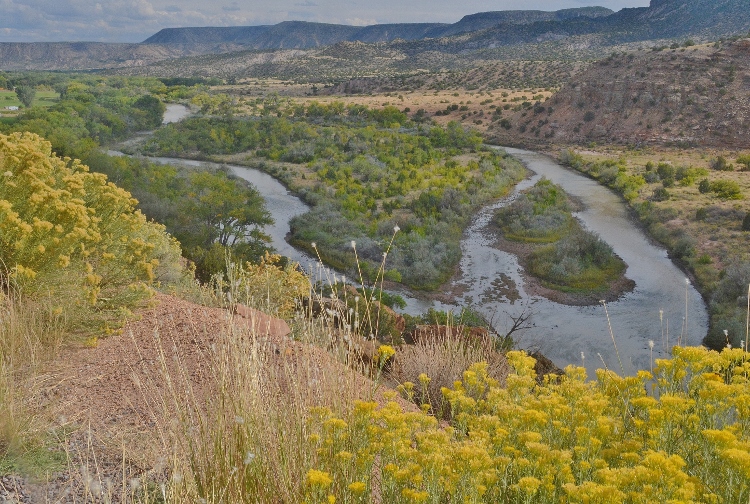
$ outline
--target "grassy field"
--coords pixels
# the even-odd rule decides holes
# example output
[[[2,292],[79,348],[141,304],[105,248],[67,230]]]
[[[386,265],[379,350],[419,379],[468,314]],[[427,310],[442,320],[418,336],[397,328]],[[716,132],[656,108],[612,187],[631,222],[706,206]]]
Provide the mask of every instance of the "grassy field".
[[[0,113],[8,113],[6,107],[14,106],[23,107],[15,92],[11,90],[0,89]],[[31,106],[49,107],[54,104],[60,96],[54,91],[37,91],[35,98]]]

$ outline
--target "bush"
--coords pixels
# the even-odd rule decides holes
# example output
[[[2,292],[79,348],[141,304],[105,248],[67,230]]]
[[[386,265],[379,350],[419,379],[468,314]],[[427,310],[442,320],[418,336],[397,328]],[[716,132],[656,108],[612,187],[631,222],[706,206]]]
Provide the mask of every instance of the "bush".
[[[667,201],[670,197],[670,195],[668,191],[665,187],[658,187],[653,191],[652,198],[653,201]]]
[[[736,200],[743,199],[741,188],[738,183],[732,180],[718,180],[711,183],[710,188],[719,198]]]
[[[711,161],[710,165],[713,170],[720,171],[734,171],[734,166],[728,163],[725,157],[719,156]]]
[[[742,223],[742,230],[745,231],[750,231],[750,212],[748,212],[745,216]]]
[[[700,193],[701,193],[705,194],[710,192],[711,190],[711,184],[708,178],[705,178],[700,181],[698,188]]]
[[[745,402],[750,396],[747,383],[750,367],[740,349],[713,352],[703,348],[675,348],[673,359],[657,359],[654,372],[640,371],[637,376],[621,377],[608,370],[599,370],[595,380],[587,381],[586,370],[571,365],[559,380],[538,380],[534,368],[535,360],[521,352],[508,352],[507,359],[512,369],[504,387],[491,377],[485,362],[471,366],[459,381],[441,392],[451,409],[451,421],[445,426],[429,415],[404,410],[394,402],[379,407],[376,403],[357,403],[351,412],[337,419],[330,412],[304,424],[313,434],[306,449],[311,454],[307,482],[298,483],[303,497],[296,501],[320,501],[331,495],[330,502],[370,502],[375,494],[385,502],[721,502],[746,502],[749,496]],[[414,391],[434,377],[427,376],[411,384]]]
[[[76,311],[69,314],[74,324],[93,329],[103,329],[119,324],[132,307],[151,295],[149,285],[155,281],[175,279],[181,274],[179,244],[166,234],[162,226],[147,222],[143,214],[134,210],[136,202],[127,192],[108,182],[104,175],[91,173],[77,160],[63,160],[52,155],[50,143],[31,133],[15,133],[8,136],[0,135],[0,261],[6,269],[0,272],[0,288],[6,289],[13,284],[24,296],[35,297],[45,296],[58,300],[60,308]]]

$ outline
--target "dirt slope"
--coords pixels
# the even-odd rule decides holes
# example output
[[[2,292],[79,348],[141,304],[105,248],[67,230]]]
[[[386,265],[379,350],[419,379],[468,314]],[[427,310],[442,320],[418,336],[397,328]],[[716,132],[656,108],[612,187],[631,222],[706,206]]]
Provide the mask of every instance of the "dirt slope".
[[[517,111],[511,119],[511,129],[507,130],[498,125],[492,133],[497,140],[531,145],[549,143],[616,143],[637,145],[648,144],[734,148],[750,148],[750,39],[742,39],[730,44],[682,48],[614,55],[595,64],[574,78],[546,102]]]
[[[155,482],[168,476],[167,460],[172,450],[162,435],[176,417],[174,400],[208,409],[218,397],[215,377],[217,349],[229,338],[238,338],[242,344],[251,345],[252,337],[247,328],[248,321],[221,309],[201,306],[170,296],[158,294],[153,307],[142,312],[140,320],[129,323],[120,334],[106,338],[89,348],[70,348],[61,354],[46,379],[51,385],[43,395],[60,431],[68,434],[63,444],[69,463],[67,470],[51,475],[48,481],[34,483],[16,478],[3,486],[15,485],[5,493],[22,502],[100,502],[92,497],[92,492],[113,496],[115,503],[129,479],[146,477]],[[338,362],[325,350],[298,342],[286,337],[258,336],[256,348],[265,367],[259,380],[272,379],[283,390],[296,387],[291,395],[306,398],[305,404],[316,405],[324,395],[319,388],[335,382],[343,398],[384,401],[385,387],[377,387],[369,380]],[[402,406],[411,409],[416,407],[402,402]]]

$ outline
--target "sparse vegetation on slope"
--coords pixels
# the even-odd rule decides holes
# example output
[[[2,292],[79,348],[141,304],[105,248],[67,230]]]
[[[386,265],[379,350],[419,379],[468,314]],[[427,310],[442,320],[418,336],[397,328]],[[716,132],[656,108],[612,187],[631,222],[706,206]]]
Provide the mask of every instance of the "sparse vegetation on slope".
[[[750,273],[746,233],[742,226],[749,209],[748,198],[750,187],[744,173],[710,170],[731,163],[716,163],[723,156],[709,157],[705,151],[684,150],[640,151],[619,152],[616,156],[590,152],[582,155],[570,150],[564,150],[561,155],[562,162],[593,177],[624,195],[635,213],[651,235],[668,249],[670,256],[694,276],[697,286],[708,303],[710,314],[710,328],[704,344],[719,349],[729,345],[737,347],[746,339],[746,310]]]
[[[703,146],[731,148],[750,148],[750,137],[744,133],[750,108],[750,97],[746,83],[750,77],[749,38],[715,44],[646,51],[614,53],[592,65],[574,78],[540,108],[527,107],[509,119],[513,132],[495,128],[495,133],[500,140],[533,144],[566,143],[611,143],[632,145]]]

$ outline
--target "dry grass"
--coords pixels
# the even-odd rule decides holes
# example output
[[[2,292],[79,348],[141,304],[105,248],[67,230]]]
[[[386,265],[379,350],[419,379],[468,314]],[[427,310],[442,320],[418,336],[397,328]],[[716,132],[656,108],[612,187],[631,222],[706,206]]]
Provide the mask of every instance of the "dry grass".
[[[465,333],[463,326],[428,326],[434,329],[426,331],[417,337],[413,345],[405,345],[400,348],[388,377],[401,387],[402,392],[407,393],[418,406],[429,404],[431,412],[439,418],[446,418],[450,416],[450,404],[443,399],[442,388],[452,388],[455,382],[461,380],[464,372],[474,363],[485,361],[488,365],[488,374],[503,385],[510,368],[504,356],[495,350],[493,341],[487,336],[472,336]]]
[[[21,299],[17,292],[12,290],[7,294],[0,293],[0,467],[5,464],[13,466],[25,463],[20,459],[35,446],[41,443],[45,430],[39,395],[42,383],[39,377],[41,371],[55,354],[63,338],[66,323],[61,316],[56,315],[52,308],[43,302],[34,302]]]

